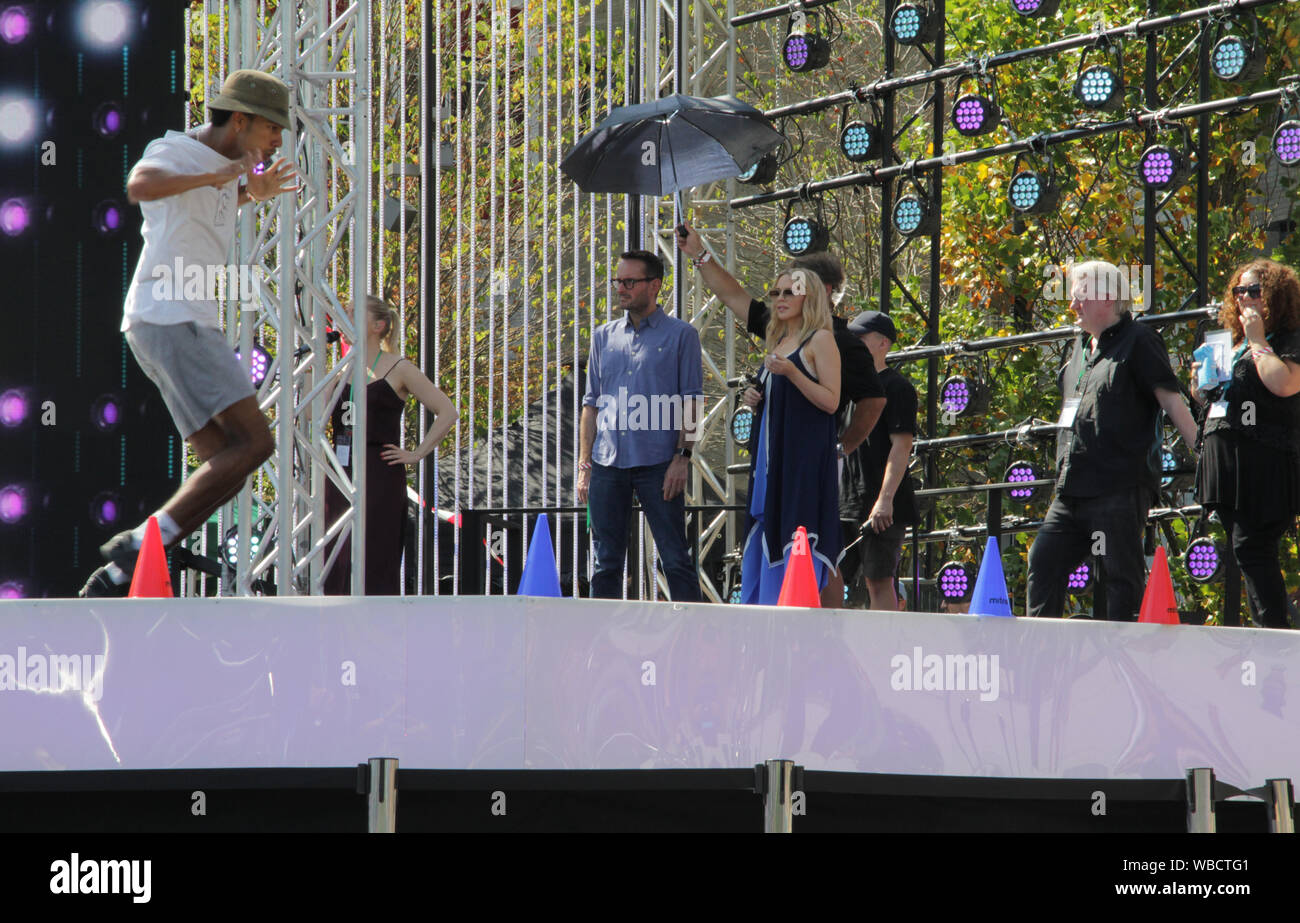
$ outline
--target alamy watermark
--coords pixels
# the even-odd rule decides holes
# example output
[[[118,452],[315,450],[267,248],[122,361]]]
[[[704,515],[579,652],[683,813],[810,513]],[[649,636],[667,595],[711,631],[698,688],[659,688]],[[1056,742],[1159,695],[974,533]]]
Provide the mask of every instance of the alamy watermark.
[[[178,255],[172,264],[155,265],[150,276],[154,279],[151,290],[152,297],[157,301],[223,301],[228,299],[246,303],[262,301],[263,284],[269,279],[264,267],[241,264],[187,264]]]
[[[1153,292],[1153,267],[1148,264],[1132,264],[1108,269],[1103,265],[1094,264],[1087,268],[1078,268],[1084,264],[1048,264],[1043,269],[1044,284],[1041,297],[1049,301],[1071,301],[1077,290],[1081,296],[1094,299],[1127,301],[1139,313],[1149,308],[1147,293]]]
[[[920,646],[915,646],[911,654],[899,653],[891,658],[891,688],[896,691],[954,691],[979,692],[981,701],[994,701],[999,697],[1000,689],[999,654],[926,654]]]
[[[51,654],[29,653],[25,647],[19,645],[16,654],[0,654],[0,691],[26,691],[57,694],[68,692],[78,692],[96,702],[102,698],[105,654]]]
[[[619,386],[617,394],[600,394],[596,402],[598,431],[663,431],[678,432],[687,426],[694,427],[701,399],[697,396],[683,396],[679,394],[660,394],[646,395],[638,393],[629,394],[626,386]]]
[[[105,860],[83,859],[74,851],[67,860],[56,860],[51,865],[50,891],[54,894],[131,894],[133,903],[148,903],[151,898],[151,860]]]

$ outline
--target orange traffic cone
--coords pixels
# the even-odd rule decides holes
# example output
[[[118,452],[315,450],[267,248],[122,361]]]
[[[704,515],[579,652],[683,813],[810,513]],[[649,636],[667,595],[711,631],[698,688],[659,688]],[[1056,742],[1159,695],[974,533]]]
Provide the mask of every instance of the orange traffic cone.
[[[785,571],[777,605],[785,606],[820,607],[820,594],[808,545],[808,539],[805,527],[801,526],[794,533],[793,546]]]
[[[173,596],[165,553],[156,517],[152,516],[148,520],[144,539],[136,563],[128,596],[130,598],[169,598]]]
[[[1143,598],[1138,621],[1146,623],[1173,624],[1180,624],[1180,620],[1165,550],[1163,546],[1157,546],[1154,563]]]

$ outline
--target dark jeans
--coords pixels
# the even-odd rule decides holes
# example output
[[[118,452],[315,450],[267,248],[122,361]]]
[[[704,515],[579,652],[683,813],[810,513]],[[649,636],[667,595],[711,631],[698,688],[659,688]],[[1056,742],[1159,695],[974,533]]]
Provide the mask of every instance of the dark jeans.
[[[685,533],[684,492],[669,502],[663,499],[664,477],[671,461],[660,464],[627,468],[608,467],[593,463],[589,489],[589,509],[596,561],[591,584],[591,597],[596,598],[623,598],[624,564],[634,491],[644,512],[666,574],[672,600],[680,602],[700,601],[699,578],[691,559]]]
[[[1146,581],[1143,537],[1151,494],[1144,488],[1139,487],[1097,497],[1085,498],[1056,497],[1031,547],[1028,560],[1028,593],[1027,614],[1032,617],[1060,617],[1063,613],[1067,578],[1092,552],[1099,539],[1104,539],[1103,553],[1097,555],[1100,584],[1095,592],[1105,592],[1107,619],[1119,621],[1134,621],[1140,609]]]
[[[1258,624],[1271,628],[1289,628],[1286,589],[1279,558],[1279,542],[1291,522],[1284,520],[1263,524],[1243,520],[1236,511],[1217,508],[1218,515],[1232,546],[1234,556],[1243,575],[1245,584]]]

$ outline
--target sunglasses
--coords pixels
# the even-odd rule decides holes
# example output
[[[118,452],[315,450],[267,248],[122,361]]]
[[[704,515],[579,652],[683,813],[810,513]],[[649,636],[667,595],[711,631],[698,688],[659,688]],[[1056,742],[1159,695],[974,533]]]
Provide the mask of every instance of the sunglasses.
[[[775,300],[783,296],[794,297],[802,293],[790,288],[784,289],[773,289],[768,292],[769,300]]]
[[[1252,298],[1260,298],[1262,291],[1262,284],[1258,284],[1234,286],[1231,291],[1234,296],[1239,297],[1246,296]]]

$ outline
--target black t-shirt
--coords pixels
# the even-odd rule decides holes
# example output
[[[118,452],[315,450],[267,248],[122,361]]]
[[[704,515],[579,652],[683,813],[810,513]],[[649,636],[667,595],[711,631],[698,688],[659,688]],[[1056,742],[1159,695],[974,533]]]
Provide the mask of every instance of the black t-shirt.
[[[891,434],[908,433],[915,436],[918,407],[917,391],[910,381],[893,367],[877,373],[885,392],[886,404],[883,412],[867,440],[846,459],[840,487],[840,519],[861,522],[867,518],[879,495],[884,480],[888,458],[892,447]],[[894,522],[913,526],[919,519],[911,478],[905,474],[895,494],[893,508]]]
[[[1221,392],[1212,392],[1208,399],[1225,399],[1229,406],[1224,417],[1206,418],[1205,431],[1207,435],[1219,430],[1232,429],[1269,447],[1300,455],[1300,394],[1285,398],[1275,395],[1261,381],[1255,364],[1248,351],[1233,364],[1231,380]],[[1300,362],[1300,331],[1277,331],[1266,339],[1279,358]]]
[[[885,392],[877,375],[870,352],[857,336],[847,330],[847,320],[833,315],[832,320],[833,332],[841,361],[841,382],[840,401],[836,413],[842,415],[848,405],[865,399],[885,396]],[[752,299],[748,313],[747,332],[764,342],[771,310],[763,301]],[[841,418],[841,430],[845,421]]]
[[[1136,323],[1128,314],[1101,334],[1096,351],[1085,362],[1077,412],[1065,445],[1064,457],[1057,483],[1058,494],[1068,497],[1096,497],[1145,485],[1155,496],[1161,471],[1160,456],[1159,406],[1154,392],[1157,387],[1177,392],[1180,386],[1171,368],[1162,338],[1152,327]]]

